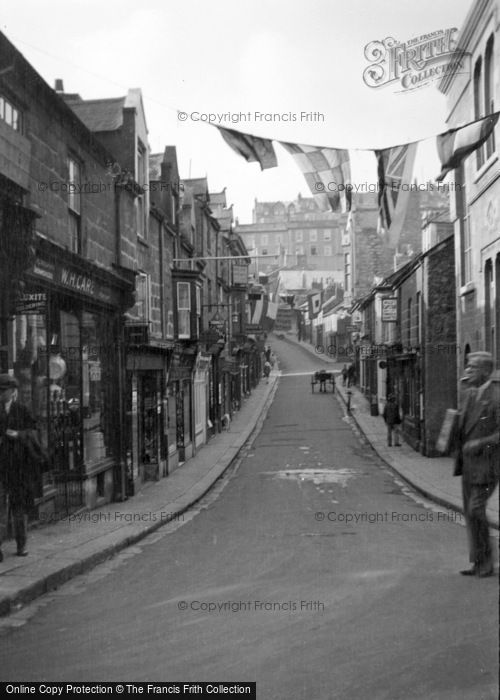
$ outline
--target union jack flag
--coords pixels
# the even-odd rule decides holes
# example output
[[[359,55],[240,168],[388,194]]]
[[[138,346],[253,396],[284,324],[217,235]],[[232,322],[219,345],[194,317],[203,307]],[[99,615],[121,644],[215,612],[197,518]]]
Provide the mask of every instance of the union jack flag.
[[[375,151],[378,164],[378,194],[379,216],[378,227],[379,233],[387,233],[389,245],[396,247],[399,239],[406,214],[410,192],[410,187],[417,147],[417,142]]]

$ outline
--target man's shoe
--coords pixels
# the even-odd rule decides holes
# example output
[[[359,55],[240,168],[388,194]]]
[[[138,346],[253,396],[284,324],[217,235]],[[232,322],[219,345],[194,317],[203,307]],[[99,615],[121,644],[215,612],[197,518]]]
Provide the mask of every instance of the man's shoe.
[[[23,549],[24,550],[18,550],[16,553],[16,555],[20,557],[24,557],[28,555],[28,553],[27,551]]]
[[[478,574],[478,571],[476,566],[474,566],[470,569],[460,571],[460,574],[466,576],[474,576]]]
[[[478,577],[481,578],[485,578],[493,576],[493,568],[490,569],[485,571],[481,571],[478,573]]]

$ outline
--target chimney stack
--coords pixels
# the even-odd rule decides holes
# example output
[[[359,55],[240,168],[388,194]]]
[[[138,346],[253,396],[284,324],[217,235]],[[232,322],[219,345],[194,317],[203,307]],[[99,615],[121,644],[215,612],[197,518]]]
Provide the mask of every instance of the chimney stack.
[[[56,79],[55,82],[55,91],[58,93],[64,93],[63,79]]]

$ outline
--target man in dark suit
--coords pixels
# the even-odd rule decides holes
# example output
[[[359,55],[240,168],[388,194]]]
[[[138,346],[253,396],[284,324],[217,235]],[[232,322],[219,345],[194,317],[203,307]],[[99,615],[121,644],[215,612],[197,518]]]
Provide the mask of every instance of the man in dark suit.
[[[500,465],[500,387],[490,380],[494,365],[492,355],[487,352],[476,352],[469,355],[466,376],[467,390],[459,422],[457,440],[458,444],[454,476],[462,475],[462,481],[464,510],[469,542],[471,568],[460,572],[462,575],[485,577],[493,575],[493,560],[486,511],[487,502],[498,482]]]
[[[14,535],[17,546],[17,556],[26,556],[27,524],[28,514],[33,506],[35,497],[39,495],[40,453],[35,421],[26,407],[17,402],[18,383],[15,377],[8,374],[0,374],[0,478],[8,498],[9,510],[12,517]],[[4,559],[0,549],[0,562]]]

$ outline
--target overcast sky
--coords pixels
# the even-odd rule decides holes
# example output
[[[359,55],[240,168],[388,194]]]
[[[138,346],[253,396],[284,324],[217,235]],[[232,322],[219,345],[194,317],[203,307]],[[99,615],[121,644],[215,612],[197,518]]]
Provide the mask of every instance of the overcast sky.
[[[217,130],[197,120],[199,114],[251,113],[251,120],[242,123],[222,122],[224,126],[276,139],[351,149],[371,149],[431,137],[446,129],[446,103],[435,82],[411,92],[393,84],[373,90],[363,82],[363,71],[369,66],[363,50],[369,42],[392,37],[403,42],[428,33],[461,26],[473,0],[263,0],[244,3],[233,0],[143,0],[142,4],[131,0],[47,0],[32,0],[2,4],[1,29],[52,87],[56,78],[63,78],[66,92],[77,92],[85,99],[125,95],[128,88],[142,88],[152,152],[161,152],[166,145],[176,145],[182,178],[207,176],[211,192],[227,188],[228,205],[233,203],[240,222],[250,222],[253,200],[294,199],[300,191],[306,197],[310,191],[289,155],[276,146],[280,167],[261,172],[257,163],[248,164],[227,147]],[[433,138],[421,148],[414,174],[422,180],[439,173]],[[373,153],[353,153],[353,179],[376,182],[376,168]],[[255,120],[255,112],[296,115],[295,122]],[[324,120],[302,121],[301,112],[323,113]],[[187,121],[178,120],[178,109],[188,113]]]

